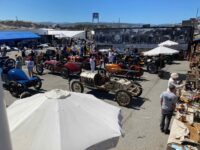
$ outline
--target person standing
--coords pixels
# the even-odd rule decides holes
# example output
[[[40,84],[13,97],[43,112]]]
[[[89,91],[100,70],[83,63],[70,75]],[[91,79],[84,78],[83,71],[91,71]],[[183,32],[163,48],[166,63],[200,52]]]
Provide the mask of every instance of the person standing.
[[[29,77],[33,77],[33,71],[34,65],[34,61],[32,57],[30,57],[30,59],[26,62],[27,64],[27,66]]]
[[[25,64],[25,60],[26,56],[25,52],[25,48],[23,48],[22,52],[21,50],[22,62],[24,66]]]
[[[90,59],[90,64],[91,72],[94,72],[95,70],[95,57],[92,55]]]
[[[22,69],[22,58],[20,56],[16,55],[15,56],[16,60],[15,67],[17,69]]]
[[[109,51],[108,55],[109,63],[113,63],[114,59],[114,51],[112,50],[110,51]]]
[[[170,79],[168,80],[168,89],[170,85],[174,85],[176,89],[183,87],[185,84],[178,84],[178,78],[179,78],[179,76],[178,73],[171,73],[171,76]],[[168,90],[169,90],[169,89]]]
[[[175,94],[176,90],[176,87],[174,85],[170,85],[169,88],[169,92],[168,90],[164,92],[160,95],[161,111],[161,117],[160,128],[161,132],[165,132],[163,133],[168,134],[170,133],[169,127],[172,116],[176,106],[176,102],[178,98]]]

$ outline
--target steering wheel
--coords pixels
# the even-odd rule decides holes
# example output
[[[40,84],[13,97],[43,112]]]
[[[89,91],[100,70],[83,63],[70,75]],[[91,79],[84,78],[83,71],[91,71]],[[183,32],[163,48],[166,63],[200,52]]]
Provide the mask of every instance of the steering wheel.
[[[5,61],[3,65],[5,68],[14,68],[15,67],[15,63],[16,63],[14,59],[9,58],[6,60]]]

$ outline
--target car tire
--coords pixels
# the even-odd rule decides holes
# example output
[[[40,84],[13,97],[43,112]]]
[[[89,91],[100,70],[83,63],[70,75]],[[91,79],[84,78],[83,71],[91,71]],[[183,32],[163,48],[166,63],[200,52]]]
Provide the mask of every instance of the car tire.
[[[40,78],[37,76],[32,76],[38,78],[36,80],[38,81],[35,81],[34,89],[39,90],[40,90],[42,86],[42,82]]]
[[[130,93],[131,93],[132,96],[137,97],[141,96],[141,95],[143,91],[143,90],[140,84],[136,83],[132,83],[132,85],[126,90]]]
[[[37,66],[36,64],[36,70],[37,74],[42,75],[44,71],[44,68],[42,64],[38,64]]]
[[[132,97],[130,93],[124,90],[121,90],[117,91],[115,95],[115,99],[120,106],[124,106],[125,107],[129,105],[132,99]]]
[[[147,71],[152,74],[153,74],[157,73],[158,69],[156,65],[153,63],[151,63],[147,65]]]
[[[83,93],[84,91],[84,89],[83,84],[79,81],[73,81],[71,85],[71,90],[74,92]]]
[[[27,92],[23,92],[20,96],[20,99],[26,98],[31,96],[31,93],[26,91]]]
[[[49,69],[51,73],[54,73],[54,69],[53,65],[49,65]]]
[[[63,70],[62,68],[61,75],[64,79],[68,79],[69,77],[69,70],[66,68],[64,68]]]
[[[14,81],[11,81],[9,84],[8,88],[12,96],[17,97],[18,98],[20,94],[24,92],[25,91],[25,87],[21,84]]]

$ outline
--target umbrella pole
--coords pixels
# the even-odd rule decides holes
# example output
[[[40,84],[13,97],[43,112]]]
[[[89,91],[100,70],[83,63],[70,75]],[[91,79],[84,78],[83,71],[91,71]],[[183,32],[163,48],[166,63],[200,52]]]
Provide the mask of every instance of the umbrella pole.
[[[3,97],[3,94],[2,83],[0,79],[0,150],[12,150],[11,140],[10,135],[9,127],[7,118],[6,109]]]

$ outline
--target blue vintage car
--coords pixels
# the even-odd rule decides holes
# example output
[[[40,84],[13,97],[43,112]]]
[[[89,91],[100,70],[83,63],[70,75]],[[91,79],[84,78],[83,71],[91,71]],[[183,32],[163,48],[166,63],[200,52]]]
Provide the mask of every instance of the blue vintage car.
[[[30,78],[27,76],[23,70],[14,68],[14,66],[8,65],[3,65],[3,67],[1,67],[1,77],[4,84],[4,87],[6,87],[14,97],[22,97],[26,95],[27,97],[27,90],[29,87],[33,87],[37,90],[40,90],[42,85],[42,82],[40,78],[36,76],[34,76]]]

